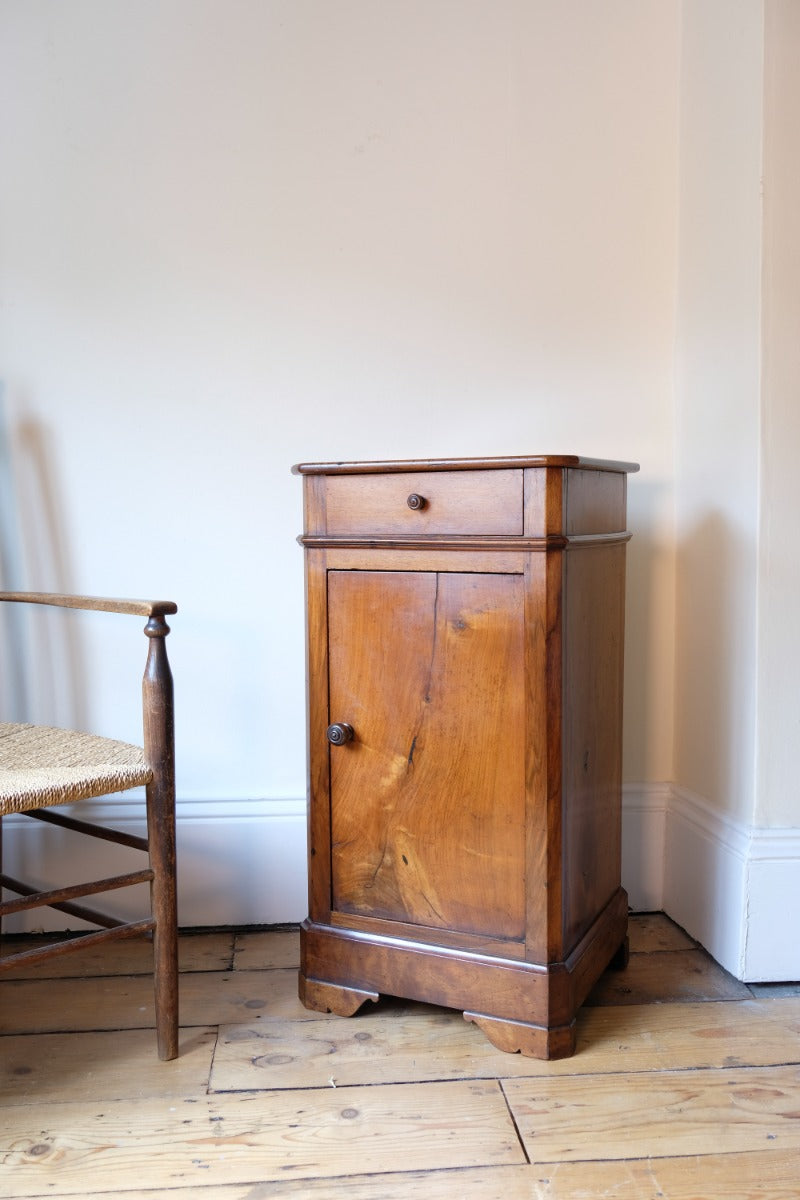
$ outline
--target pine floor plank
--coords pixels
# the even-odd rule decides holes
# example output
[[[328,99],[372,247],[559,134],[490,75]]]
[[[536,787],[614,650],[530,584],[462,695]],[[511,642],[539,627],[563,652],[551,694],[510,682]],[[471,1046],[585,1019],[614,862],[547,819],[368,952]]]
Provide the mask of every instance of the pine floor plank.
[[[652,913],[633,916],[629,921],[629,937],[631,953],[649,953],[697,949],[697,943],[662,913]]]
[[[290,929],[181,936],[181,1057],[171,1064],[157,1061],[153,1031],[150,950],[147,943],[126,942],[44,965],[0,986],[0,1030],[22,1029],[0,1040],[0,1197],[83,1195],[88,1200],[275,1200],[599,1200],[800,1200],[800,992],[797,985],[739,985],[661,913],[631,919],[632,963],[625,973],[608,973],[578,1017],[578,1050],[573,1058],[553,1063],[501,1054],[457,1012],[385,997],[350,1020],[306,1011],[297,998],[298,933]],[[547,1160],[527,1165],[520,1135],[530,1154]]]
[[[737,1000],[750,998],[752,994],[747,986],[730,975],[703,950],[698,948],[692,950],[660,952],[651,954],[632,954],[627,968],[622,971],[609,970],[602,976],[587,998],[587,1005],[616,1005],[696,1001]]]
[[[64,1029],[143,1027],[151,1021],[152,968],[134,976],[97,972],[52,979],[45,989],[32,972],[28,979],[5,979],[0,993],[0,1032],[54,1031]],[[670,1002],[751,999],[751,992],[712,963],[710,967],[688,953],[633,956],[625,973],[606,973],[587,1000],[587,1006],[615,1006]],[[185,971],[181,979],[182,1024],[234,1023],[239,1013],[254,1009],[297,1020],[318,1019],[320,1015],[305,1009],[297,998],[297,974],[294,968],[277,968],[251,971]],[[90,1023],[94,1006],[87,999],[99,989],[107,1020],[97,1026]]]
[[[329,1200],[339,1196],[344,1200],[602,1200],[740,1200],[796,1200],[800,1194],[796,1151],[773,1150],[769,1151],[668,1159],[505,1166],[382,1173],[315,1180],[310,1179],[240,1184],[160,1188],[153,1190],[86,1192],[86,1200],[180,1200],[191,1195],[201,1200]]]
[[[70,1101],[115,1100],[124,1095],[132,1101],[147,1097],[203,1094],[207,1091],[217,1032],[214,1028],[183,1031],[180,1038],[179,1057],[169,1062],[158,1061],[154,1035],[152,1030],[132,1030],[98,1033],[67,1033],[36,1036],[4,1037],[0,1043],[0,1106],[30,1104],[38,1105]]]
[[[153,1028],[153,989],[151,976],[116,976],[107,978],[7,981],[0,988],[0,1034],[144,1028]],[[269,971],[202,972],[183,974],[180,981],[180,1020],[183,1027],[248,1022],[259,1016],[287,1017],[300,1021],[320,1016],[302,1007],[297,995],[297,971],[277,969]]]
[[[349,1089],[345,1097],[333,1090],[290,1093],[262,1093],[188,1100],[145,1100],[134,1105],[122,1103],[76,1103],[7,1108],[0,1133],[0,1197],[18,1198],[45,1194],[86,1196],[92,1191],[118,1191],[121,1181],[134,1182],[138,1188],[193,1188],[219,1184],[250,1183],[402,1170],[410,1161],[420,1170],[520,1163],[525,1160],[498,1084],[471,1082]]]
[[[149,1027],[152,1022],[152,982],[150,972],[140,975],[101,975],[55,979],[45,985],[35,978],[4,981],[0,993],[0,1033],[56,1032],[67,1029],[77,1030]],[[181,978],[181,1022],[185,1025],[231,1024],[249,1020],[254,1013],[298,1020],[319,1020],[319,1015],[303,1008],[297,997],[297,970],[278,967],[272,969],[223,971],[185,971]],[[625,972],[606,972],[586,1002],[591,1006],[752,998],[749,989],[729,976],[701,950],[633,955]]]
[[[775,1067],[578,1077],[543,1080],[510,1079],[502,1084],[531,1163],[566,1162],[600,1159],[658,1158],[760,1150],[774,1141],[780,1150],[793,1150],[800,1163],[800,1069],[796,1066]]]
[[[300,937],[299,930],[280,930],[237,934],[236,939],[234,965],[237,970],[255,970],[281,967],[298,969],[300,964]]]
[[[549,1062],[500,1053],[474,1026],[463,1021],[461,1014],[419,1005],[409,1012],[370,1012],[350,1019],[297,1022],[277,1020],[221,1028],[211,1078],[211,1089],[222,1091],[336,1086],[445,1079],[556,1076],[720,1067],[739,1065],[773,1065],[800,1061],[800,997],[767,1003],[753,1000],[730,1004],[696,1004],[585,1009],[579,1016],[577,1053],[571,1058]]]
[[[152,975],[153,967],[152,943],[147,938],[130,938],[87,949],[78,949],[39,964],[4,972],[3,980],[66,978],[145,974]],[[181,935],[179,942],[179,970],[185,972],[230,970],[233,964],[234,936],[232,932]],[[15,937],[4,940],[4,952],[9,953],[41,946],[48,940],[41,937]]]

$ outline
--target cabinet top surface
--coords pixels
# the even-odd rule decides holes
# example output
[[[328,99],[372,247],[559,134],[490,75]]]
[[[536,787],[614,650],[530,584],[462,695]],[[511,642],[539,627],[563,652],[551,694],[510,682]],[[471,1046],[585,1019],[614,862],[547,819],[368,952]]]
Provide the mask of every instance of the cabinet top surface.
[[[354,462],[300,463],[291,468],[294,474],[366,474],[423,471],[481,470],[511,468],[567,468],[631,473],[639,470],[639,463],[582,457],[574,455],[523,455],[480,458],[425,459]]]

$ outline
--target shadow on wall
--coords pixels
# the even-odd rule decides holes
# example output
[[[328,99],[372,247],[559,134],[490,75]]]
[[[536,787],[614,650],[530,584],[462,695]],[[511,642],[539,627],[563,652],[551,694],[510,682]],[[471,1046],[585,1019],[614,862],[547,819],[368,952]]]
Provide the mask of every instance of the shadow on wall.
[[[756,604],[756,548],[754,538],[735,526],[726,515],[711,511],[679,540],[677,550],[676,591],[676,781],[700,796],[704,801],[749,823],[752,819],[753,793],[756,668],[755,638]]]
[[[47,433],[41,423],[13,411],[0,390],[0,590],[71,592],[68,545],[60,512],[58,477]],[[29,605],[0,604],[0,720],[28,721],[84,728],[86,687],[83,673],[79,623],[72,612],[37,608],[34,621]]]
[[[624,776],[627,781],[659,780],[667,777],[671,761],[664,761],[667,747],[671,758],[671,736],[667,736],[672,718],[672,699],[666,683],[671,678],[673,663],[673,645],[664,635],[671,639],[673,626],[670,596],[674,583],[671,532],[664,528],[665,516],[671,502],[672,485],[665,481],[646,480],[636,475],[629,477],[627,526],[633,536],[627,547],[626,563],[625,691],[624,695],[625,717]]]
[[[672,722],[673,615],[671,606],[674,560],[668,521],[673,487],[669,481],[629,476],[627,525],[633,536],[627,547],[623,767],[624,798],[622,836],[622,881],[635,912],[662,908],[664,871],[663,846],[665,813],[663,780],[671,778]]]

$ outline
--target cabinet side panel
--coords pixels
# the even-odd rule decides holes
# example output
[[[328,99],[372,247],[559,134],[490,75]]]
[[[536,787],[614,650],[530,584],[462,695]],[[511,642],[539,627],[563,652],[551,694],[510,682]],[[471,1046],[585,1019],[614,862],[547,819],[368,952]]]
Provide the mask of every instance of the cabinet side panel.
[[[572,949],[620,887],[621,766],[625,545],[587,547],[568,551],[565,556],[564,621],[564,729],[563,752],[563,934],[566,953]]]
[[[625,531],[627,475],[588,470],[572,470],[566,472],[567,481],[566,492],[566,532],[571,535],[580,534],[601,534]]]
[[[524,935],[524,809],[523,584],[521,575],[441,574],[434,572],[329,572],[330,686],[332,720],[349,722],[355,730],[354,741],[331,752],[331,794],[333,901],[335,910],[426,926],[521,940]]]

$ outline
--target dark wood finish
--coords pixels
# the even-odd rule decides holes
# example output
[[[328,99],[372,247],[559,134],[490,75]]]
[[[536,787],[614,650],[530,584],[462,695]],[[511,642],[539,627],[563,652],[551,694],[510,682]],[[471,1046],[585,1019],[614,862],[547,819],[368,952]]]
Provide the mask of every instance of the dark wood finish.
[[[49,593],[27,592],[0,592],[0,602],[28,603],[88,611],[103,611],[126,615],[155,616],[175,615],[178,606],[172,601],[159,601],[120,599]]]
[[[142,936],[152,932],[154,923],[152,918],[137,922],[118,923],[111,927],[98,931],[49,943],[45,945],[19,951],[0,958],[0,973],[12,970],[17,971],[68,954],[86,951],[113,941]]]
[[[626,473],[638,471],[638,464],[632,462],[616,461],[571,455],[537,455],[533,456],[512,456],[477,458],[458,458],[411,460],[382,460],[367,462],[303,463],[292,467],[293,474],[307,475],[368,474],[376,473],[383,474],[415,470],[428,472],[464,470],[507,470],[511,468],[564,468]]]
[[[42,809],[26,813],[30,818],[34,819],[102,840],[108,841],[146,852],[148,848],[147,838],[140,837],[109,828],[99,826],[72,818],[48,809]]]
[[[547,455],[543,457],[376,464],[305,464],[295,469],[305,476],[309,713],[309,917],[302,927],[300,993],[306,1007],[348,1015],[381,992],[459,1008],[501,1049],[547,1058],[573,1053],[575,1011],[627,937],[627,898],[620,884],[620,788],[626,472],[634,465]],[[329,725],[353,735],[327,740]]]
[[[563,693],[570,698],[562,714],[562,745],[563,793],[570,798],[562,817],[562,845],[563,877],[570,882],[562,903],[563,943],[571,946],[581,938],[599,910],[611,899],[621,879],[621,824],[620,817],[621,767],[619,740],[622,718],[622,641],[624,625],[624,546],[600,546],[569,551],[563,556],[564,578],[564,636],[561,643],[569,648],[562,665]]]
[[[379,994],[361,989],[351,989],[332,984],[320,982],[301,975],[299,997],[304,1005],[314,1011],[329,1012],[345,1017],[353,1016],[368,1001],[376,1002],[379,998]]]
[[[431,929],[431,934],[438,945],[480,953],[485,953],[500,959],[525,959],[525,944],[520,941],[436,927]],[[419,936],[421,926],[396,920],[389,921],[368,915],[349,913],[341,915],[334,910],[331,914],[331,924],[372,934],[380,934],[413,940]]]
[[[563,549],[567,543],[565,538],[560,536],[526,538],[515,535],[473,535],[440,534],[436,536],[435,546],[438,551],[453,550],[472,553],[482,551],[498,554],[508,551],[541,551],[553,549]],[[432,537],[422,534],[416,535],[405,533],[401,535],[385,535],[375,539],[368,539],[360,535],[314,534],[301,537],[297,540],[307,549],[357,549],[369,546],[374,548],[376,552],[391,550],[421,550],[430,551],[434,543]],[[626,540],[617,535],[597,535],[610,542]],[[576,543],[580,539],[572,538]]]
[[[153,873],[151,869],[147,869],[96,881],[45,891],[38,890],[5,874],[0,877],[2,887],[16,894],[21,898],[0,903],[0,915],[4,916],[38,907],[47,906],[70,912],[84,919],[98,921],[96,923],[114,925],[122,923],[94,914],[86,916],[71,905],[64,903],[76,898],[103,893],[152,881]]]
[[[565,1026],[543,1028],[520,1022],[505,1020],[465,1011],[464,1018],[480,1028],[492,1044],[505,1053],[520,1053],[526,1056],[544,1059],[557,1059],[569,1057],[576,1051],[576,1024],[575,1019]]]
[[[625,528],[627,479],[626,474],[619,474],[609,478],[608,473],[594,470],[567,471],[566,522],[566,533],[577,534],[590,529],[594,535],[601,533],[612,534]]]
[[[348,720],[356,732],[352,743],[331,754],[332,901],[335,910],[484,935],[520,939],[524,936],[524,745],[522,576],[428,572],[329,572],[330,713]],[[491,757],[485,754],[487,742],[496,748]],[[458,890],[448,883],[458,877]]]
[[[435,534],[498,535],[520,535],[522,531],[523,483],[521,470],[498,472],[492,471],[372,474],[355,477],[346,474],[325,476],[325,507],[327,531],[342,536],[374,537],[390,534],[417,537]]]
[[[2,874],[2,885],[22,898],[0,904],[0,915],[46,905],[104,928],[96,932],[58,940],[32,954],[25,952],[5,954],[0,960],[0,971],[7,971],[23,963],[30,963],[114,939],[149,933],[153,934],[156,1031],[159,1057],[166,1060],[178,1056],[178,991],[173,682],[164,641],[170,630],[164,616],[178,611],[172,601],[121,600],[42,593],[0,593],[0,601],[146,616],[145,633],[148,639],[148,654],[142,684],[144,756],[153,776],[146,788],[147,837],[143,839],[44,809],[23,814],[80,833],[118,843],[149,854],[149,868],[108,878],[44,891]],[[71,903],[74,899],[143,883],[150,884],[151,916],[144,921],[123,922],[98,911]]]
[[[611,960],[610,967],[615,970],[624,970],[628,967],[630,960],[630,937],[626,936],[625,940],[620,946]]]
[[[177,915],[173,680],[167,656],[165,639],[170,630],[162,614],[153,614],[148,621],[144,631],[150,642],[142,685],[144,753],[153,775],[146,789],[149,858],[153,876],[151,887],[151,907],[155,925],[153,936],[156,1027],[159,1057],[167,1060],[176,1057],[178,1052],[179,1002],[178,990]]]

